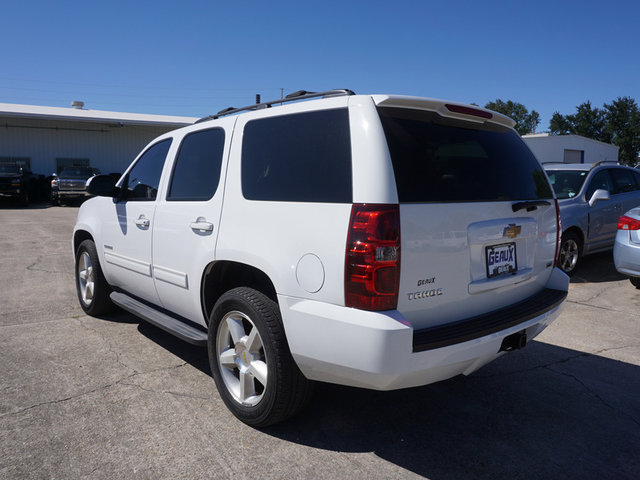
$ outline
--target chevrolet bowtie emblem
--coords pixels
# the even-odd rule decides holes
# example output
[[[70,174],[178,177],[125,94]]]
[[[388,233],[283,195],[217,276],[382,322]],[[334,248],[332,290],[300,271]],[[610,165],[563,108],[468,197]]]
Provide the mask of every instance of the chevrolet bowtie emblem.
[[[510,238],[516,238],[521,232],[521,226],[513,224],[508,225],[510,226],[504,228],[503,236]]]

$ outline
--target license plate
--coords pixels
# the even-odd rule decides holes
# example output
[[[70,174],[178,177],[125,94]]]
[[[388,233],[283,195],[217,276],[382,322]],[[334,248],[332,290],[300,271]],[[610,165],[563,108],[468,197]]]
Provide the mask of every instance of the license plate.
[[[516,248],[515,242],[510,243],[486,247],[486,265],[487,277],[490,278],[495,277],[500,275],[513,274],[517,271]]]

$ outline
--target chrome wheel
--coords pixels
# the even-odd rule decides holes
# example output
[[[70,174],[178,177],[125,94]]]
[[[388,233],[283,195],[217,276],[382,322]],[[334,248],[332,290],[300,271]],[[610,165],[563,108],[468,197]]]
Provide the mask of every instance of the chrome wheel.
[[[268,377],[267,361],[262,339],[255,325],[247,315],[238,311],[231,311],[224,316],[220,322],[217,333],[216,350],[219,368],[225,387],[234,399],[239,403],[246,406],[253,406],[258,404],[262,399],[267,387]]]
[[[559,258],[559,265],[562,270],[566,273],[572,272],[575,268],[577,264],[579,257],[579,246],[576,240],[572,238],[568,238],[563,241],[561,246]]]
[[[87,251],[83,251],[80,256],[77,267],[78,271],[78,275],[80,294],[83,303],[88,307],[90,306],[93,300],[95,285],[94,270],[90,256]]]

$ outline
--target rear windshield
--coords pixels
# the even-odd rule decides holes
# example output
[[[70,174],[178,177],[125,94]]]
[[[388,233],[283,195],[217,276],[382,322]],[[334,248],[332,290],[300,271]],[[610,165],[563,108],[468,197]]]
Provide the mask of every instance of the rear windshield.
[[[575,197],[580,191],[589,171],[571,170],[547,170],[547,174],[558,199],[566,199]]]
[[[399,199],[401,203],[506,201],[548,199],[553,198],[552,190],[542,168],[534,156],[515,131],[495,124],[472,125],[468,123],[444,118],[433,112],[384,107],[378,108],[392,160]]]

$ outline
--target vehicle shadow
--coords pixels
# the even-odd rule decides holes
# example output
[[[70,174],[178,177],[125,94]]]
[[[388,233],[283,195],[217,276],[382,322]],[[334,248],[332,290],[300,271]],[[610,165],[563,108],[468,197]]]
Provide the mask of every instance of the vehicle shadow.
[[[616,271],[614,263],[612,251],[606,251],[586,256],[582,259],[570,281],[572,284],[585,283],[595,283],[616,281],[628,278]]]
[[[592,479],[640,479],[640,366],[532,340],[523,350],[505,355],[469,377],[458,377],[428,386],[385,392],[318,383],[310,403],[300,414],[286,422],[260,430],[265,434],[289,442],[331,452],[370,453],[403,469],[434,480],[469,478],[480,479],[512,478],[531,479],[569,478]],[[204,373],[210,375],[206,348],[194,347],[141,320],[137,331]],[[114,321],[138,321],[131,315],[125,313],[108,318]]]
[[[0,209],[23,210],[43,210],[47,209],[52,208],[51,204],[47,202],[32,202],[27,205],[25,205],[18,201],[4,199],[0,203]]]
[[[305,411],[290,421],[264,430],[268,434],[287,441],[333,452],[369,452],[404,469],[433,480],[469,478],[527,478],[640,479],[640,367],[605,358],[534,341],[525,350],[506,355],[469,378],[460,377],[429,386],[390,392],[376,392],[319,383],[314,399]]]

